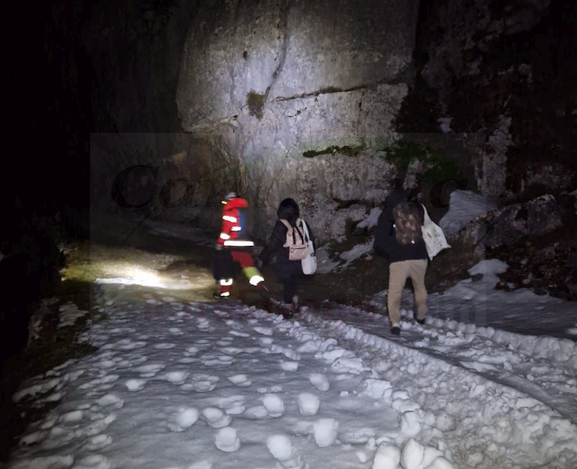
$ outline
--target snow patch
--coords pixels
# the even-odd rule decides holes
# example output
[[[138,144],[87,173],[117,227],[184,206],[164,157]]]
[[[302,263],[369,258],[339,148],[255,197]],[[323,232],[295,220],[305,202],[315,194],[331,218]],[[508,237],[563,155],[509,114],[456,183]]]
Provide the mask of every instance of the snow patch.
[[[365,228],[369,229],[375,227],[378,223],[378,219],[382,212],[381,208],[376,207],[372,208],[368,216],[357,225],[358,228]]]
[[[57,327],[60,328],[71,326],[74,326],[76,320],[88,314],[88,311],[79,310],[75,304],[69,302],[59,307],[59,323]]]
[[[496,204],[485,196],[470,191],[460,190],[455,190],[450,195],[450,203],[449,210],[440,220],[439,225],[443,230],[446,236],[456,233],[465,226],[472,220],[497,208]]]

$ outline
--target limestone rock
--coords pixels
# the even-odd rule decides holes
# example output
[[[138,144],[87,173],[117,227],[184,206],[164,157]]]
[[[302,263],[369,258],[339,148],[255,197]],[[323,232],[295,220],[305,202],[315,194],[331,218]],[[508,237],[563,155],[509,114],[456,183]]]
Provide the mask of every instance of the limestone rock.
[[[539,236],[553,231],[562,225],[561,213],[554,197],[550,195],[546,195],[529,202],[522,204],[514,204],[498,210],[489,213],[487,217],[488,230],[485,240],[486,245],[492,248],[504,245],[512,245],[524,237],[533,236]]]

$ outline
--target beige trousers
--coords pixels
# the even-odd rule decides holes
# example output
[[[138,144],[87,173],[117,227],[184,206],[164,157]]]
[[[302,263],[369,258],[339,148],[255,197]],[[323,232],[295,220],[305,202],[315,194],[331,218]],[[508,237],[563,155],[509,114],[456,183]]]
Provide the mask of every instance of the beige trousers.
[[[418,319],[423,319],[427,312],[427,293],[424,280],[428,263],[427,259],[420,259],[416,260],[410,260],[391,263],[389,267],[388,313],[392,324],[397,325],[400,321],[400,309],[402,292],[406,282],[407,278],[411,278],[413,283],[416,309]]]

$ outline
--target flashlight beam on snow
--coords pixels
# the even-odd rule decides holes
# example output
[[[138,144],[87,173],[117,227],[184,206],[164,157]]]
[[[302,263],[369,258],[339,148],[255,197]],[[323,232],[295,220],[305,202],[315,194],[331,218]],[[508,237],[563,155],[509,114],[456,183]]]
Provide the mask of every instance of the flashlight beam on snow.
[[[121,277],[105,278],[97,278],[94,282],[101,284],[137,285],[141,286],[175,290],[187,290],[196,287],[190,281],[186,280],[163,279],[156,274],[139,267],[132,266],[130,267],[119,267],[114,273],[123,275]]]

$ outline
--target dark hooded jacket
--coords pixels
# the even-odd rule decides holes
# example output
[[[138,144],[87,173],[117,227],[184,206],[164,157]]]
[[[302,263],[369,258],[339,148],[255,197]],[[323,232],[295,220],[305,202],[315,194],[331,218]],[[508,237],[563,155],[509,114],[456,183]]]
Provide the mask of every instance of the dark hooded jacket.
[[[273,262],[280,277],[287,277],[302,273],[302,265],[300,260],[295,261],[289,260],[289,249],[282,246],[286,243],[287,228],[279,219],[284,219],[288,221],[290,225],[294,227],[300,215],[298,204],[292,199],[289,198],[282,201],[277,211],[277,220],[275,224],[268,244],[259,256],[260,260],[265,264]],[[314,242],[314,238],[308,223],[307,224],[310,239]]]
[[[410,244],[404,245],[397,242],[395,234],[393,208],[402,201],[408,201],[408,191],[404,190],[394,190],[385,200],[383,211],[379,217],[375,235],[374,248],[376,253],[387,257],[390,263],[409,260],[428,259],[428,256],[425,243],[422,239],[414,244]],[[422,223],[424,220],[424,212],[423,207],[419,205],[419,213]]]

